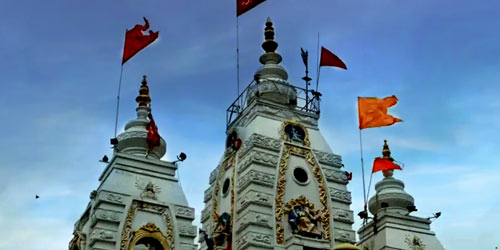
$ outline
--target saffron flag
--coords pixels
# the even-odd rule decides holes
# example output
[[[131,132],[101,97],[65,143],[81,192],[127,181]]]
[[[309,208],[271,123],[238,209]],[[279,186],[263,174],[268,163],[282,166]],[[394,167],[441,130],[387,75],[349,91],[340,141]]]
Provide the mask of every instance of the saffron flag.
[[[384,158],[376,157],[378,158],[375,158],[373,165],[372,173],[383,170],[392,170],[397,169],[402,170],[402,168],[398,165],[392,162],[391,160]]]
[[[149,113],[148,117],[150,120],[150,122],[146,125],[147,133],[147,137],[146,139],[149,149],[152,150],[157,146],[160,146],[161,142],[161,138],[158,132],[158,129],[151,113]]]
[[[387,113],[387,109],[392,106],[396,104],[398,100],[395,95],[381,99],[373,97],[358,97],[359,128],[361,129],[375,127],[388,126],[393,124],[397,122],[401,122],[402,120],[398,118],[392,116]]]
[[[347,70],[347,68],[343,61],[338,57],[330,51],[323,47],[321,49],[321,53],[320,66],[330,66],[342,68]]]
[[[261,3],[265,1],[266,0],[236,0],[237,6],[237,16],[239,16],[243,14],[256,6]]]
[[[154,32],[149,29],[149,35],[143,34],[143,31],[147,31],[149,28],[149,24],[148,20],[144,17],[145,25],[141,25],[139,24],[135,25],[133,29],[126,31],[124,48],[122,61],[122,65],[128,60],[141,50],[156,40],[159,36],[159,32]]]

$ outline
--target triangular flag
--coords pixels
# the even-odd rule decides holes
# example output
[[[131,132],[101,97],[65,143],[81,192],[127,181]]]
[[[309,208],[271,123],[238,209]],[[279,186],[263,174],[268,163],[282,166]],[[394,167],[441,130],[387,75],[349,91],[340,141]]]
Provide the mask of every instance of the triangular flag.
[[[388,126],[393,124],[397,122],[401,122],[402,120],[398,118],[392,116],[387,113],[387,109],[392,106],[396,104],[398,100],[395,95],[381,99],[373,97],[358,97],[359,128],[361,129],[375,127]]]
[[[149,28],[149,24],[148,20],[144,17],[145,25],[141,25],[139,24],[135,25],[133,29],[126,31],[125,41],[122,61],[122,65],[128,60],[141,50],[156,40],[159,36],[159,32],[154,32],[149,29],[149,35],[144,35],[142,31],[147,31]]]
[[[376,157],[378,158],[375,158],[373,165],[372,173],[374,173],[378,171],[386,170],[390,170],[397,169],[402,170],[402,168],[398,165],[392,162],[391,160],[384,158]]]
[[[321,49],[321,53],[320,66],[330,66],[342,68],[347,70],[347,68],[343,61],[338,57],[330,51],[323,47]]]

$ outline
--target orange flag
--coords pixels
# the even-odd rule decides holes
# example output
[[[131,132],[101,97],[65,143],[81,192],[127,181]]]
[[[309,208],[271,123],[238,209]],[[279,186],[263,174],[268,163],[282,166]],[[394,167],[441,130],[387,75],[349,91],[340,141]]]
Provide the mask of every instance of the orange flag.
[[[159,36],[159,32],[154,32],[149,30],[149,35],[142,34],[149,29],[149,21],[144,17],[145,25],[141,25],[139,24],[135,25],[133,29],[126,31],[125,42],[122,60],[122,65],[137,53],[144,48],[156,40]]]
[[[373,97],[358,97],[359,128],[362,129],[374,127],[388,126],[393,124],[397,122],[401,122],[402,120],[398,118],[392,116],[387,113],[387,109],[392,106],[396,104],[398,100],[395,95],[381,99]]]
[[[390,170],[397,169],[402,170],[402,168],[398,165],[392,162],[391,160],[383,158],[378,157],[376,158],[375,159],[373,165],[372,173],[383,170]]]

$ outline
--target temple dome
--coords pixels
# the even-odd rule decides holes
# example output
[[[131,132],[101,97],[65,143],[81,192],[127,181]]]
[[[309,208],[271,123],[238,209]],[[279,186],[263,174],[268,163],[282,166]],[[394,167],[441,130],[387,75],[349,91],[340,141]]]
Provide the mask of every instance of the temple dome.
[[[393,211],[400,214],[406,215],[409,213],[408,206],[414,206],[414,198],[404,190],[405,185],[402,181],[397,179],[393,177],[394,170],[383,170],[384,179],[379,182],[375,185],[376,194],[372,197],[370,199],[368,203],[369,209],[372,214],[376,214],[380,209],[386,209],[389,211]],[[392,161],[394,161],[390,154],[390,151],[386,140],[384,140],[383,157]],[[384,206],[381,205],[385,202]]]

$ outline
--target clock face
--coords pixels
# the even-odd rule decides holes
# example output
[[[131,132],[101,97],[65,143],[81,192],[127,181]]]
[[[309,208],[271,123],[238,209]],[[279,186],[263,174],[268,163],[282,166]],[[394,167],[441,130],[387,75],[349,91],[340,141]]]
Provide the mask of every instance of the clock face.
[[[286,135],[288,140],[300,142],[303,142],[305,138],[306,135],[304,130],[302,127],[295,124],[289,124],[285,127],[284,131]]]

